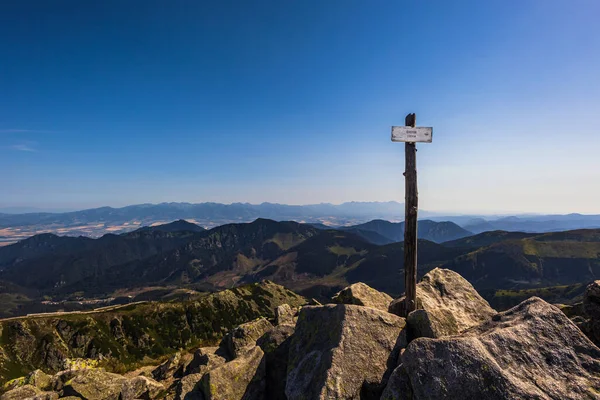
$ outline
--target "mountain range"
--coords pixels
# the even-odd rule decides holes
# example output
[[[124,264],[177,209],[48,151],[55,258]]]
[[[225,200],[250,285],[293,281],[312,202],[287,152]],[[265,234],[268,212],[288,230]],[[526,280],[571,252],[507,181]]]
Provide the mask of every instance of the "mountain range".
[[[447,220],[457,223],[469,231],[476,233],[481,233],[487,231],[498,230],[539,233],[579,229],[596,229],[600,228],[600,215],[566,214],[568,215],[538,215],[508,216],[496,218],[476,218],[459,222],[456,218],[447,218]]]
[[[393,202],[349,202],[336,205],[325,203],[310,205],[290,205],[271,203],[252,204],[244,203],[223,204],[219,203],[169,203],[133,205],[120,208],[105,207],[62,213],[48,213],[0,214],[0,227],[23,226],[30,224],[60,224],[64,225],[97,222],[123,223],[133,220],[139,220],[144,224],[155,221],[171,221],[177,219],[214,221],[251,220],[258,218],[264,218],[280,220],[288,219],[293,220],[301,219],[306,220],[330,217],[359,218],[377,218],[396,219],[401,218],[404,213],[403,204]],[[427,216],[427,211],[422,213]]]
[[[0,249],[0,300],[12,306],[0,311],[0,316],[19,314],[18,306],[43,299],[96,298],[115,297],[119,293],[186,288],[195,291],[206,292],[269,279],[309,297],[326,298],[347,284],[360,281],[392,295],[403,293],[403,242],[396,242],[402,225],[378,220],[352,227],[332,229],[294,222],[279,222],[267,219],[258,219],[250,223],[228,224],[207,230],[185,221],[139,229],[119,235],[108,234],[96,239],[81,237],[63,237],[50,234],[37,235]],[[519,290],[590,282],[600,275],[600,230],[579,230],[564,232],[536,234],[496,231],[467,236],[468,232],[452,223],[421,221],[420,232],[432,234],[431,240],[419,239],[419,274],[423,274],[435,267],[449,268],[460,273],[478,289],[492,297],[500,290]],[[377,243],[383,238],[391,243]]]
[[[395,223],[379,219],[361,224],[347,227],[339,227],[338,229],[354,233],[375,244],[387,244],[404,240],[404,222]],[[472,235],[472,233],[452,222],[446,221],[437,222],[430,220],[420,220],[418,223],[418,237],[427,240],[438,243],[458,239]]]
[[[149,226],[161,224],[176,220],[183,219],[206,228],[211,228],[229,223],[250,222],[258,218],[263,218],[281,221],[292,220],[303,223],[310,223],[317,227],[355,227],[375,219],[394,221],[402,221],[404,217],[404,204],[392,202],[349,202],[336,205],[327,203],[308,205],[290,205],[271,203],[254,204],[244,203],[223,204],[217,203],[169,203],[133,205],[119,208],[103,207],[78,211],[54,213],[42,212],[14,213],[20,209],[0,210],[0,245],[13,243],[39,233],[54,233],[60,235],[99,237],[107,233],[122,233],[132,231],[143,226]],[[478,215],[446,215],[420,210],[419,218],[436,222],[452,222],[469,232],[476,233],[499,230],[538,233],[578,229],[600,229],[600,215],[583,215],[579,214],[555,215],[484,216]],[[383,228],[395,231],[382,238],[371,232],[382,233],[375,229],[367,229],[357,233],[361,235],[368,235],[371,242],[384,245],[390,239],[397,241],[401,239],[402,226]],[[437,241],[433,232],[425,235]],[[421,226],[423,232],[429,231],[427,226]]]

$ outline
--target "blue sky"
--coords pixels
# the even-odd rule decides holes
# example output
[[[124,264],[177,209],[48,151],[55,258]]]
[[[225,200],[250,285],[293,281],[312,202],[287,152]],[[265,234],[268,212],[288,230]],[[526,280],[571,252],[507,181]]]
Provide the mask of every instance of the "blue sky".
[[[403,200],[403,144],[390,142],[390,125],[402,125],[405,113],[416,112],[418,125],[434,127],[434,143],[418,145],[420,207],[425,210],[463,212],[567,212],[600,213],[600,24],[600,2],[594,0],[454,1],[307,0],[297,1],[79,1],[11,0],[0,4],[0,206],[71,208],[167,201],[272,202],[299,204],[326,202]]]

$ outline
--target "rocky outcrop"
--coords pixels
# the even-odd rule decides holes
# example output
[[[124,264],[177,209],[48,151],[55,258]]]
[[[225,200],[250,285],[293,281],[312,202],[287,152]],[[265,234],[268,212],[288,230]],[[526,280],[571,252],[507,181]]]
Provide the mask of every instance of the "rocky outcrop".
[[[38,369],[29,374],[27,378],[27,382],[32,385],[43,391],[51,390],[52,386],[52,377],[41,370]]]
[[[583,302],[583,315],[575,321],[578,325],[595,344],[600,346],[600,280],[597,280],[588,285],[585,292]]]
[[[30,385],[36,388],[41,391],[51,390],[53,386],[52,377],[41,370],[35,370],[29,374],[25,377],[20,378],[10,381],[5,384],[3,390],[8,391],[14,389],[21,386]]]
[[[137,376],[125,382],[122,387],[121,390],[120,400],[150,399],[155,399],[161,392],[165,390],[165,386],[145,376]]]
[[[488,321],[457,336],[439,339],[420,338],[412,341],[401,357],[403,366],[408,374],[413,399],[440,399],[444,398],[477,399],[579,399],[600,397],[600,350],[557,308],[538,298],[532,298],[509,310],[496,315]]]
[[[378,291],[363,283],[359,282],[351,285],[338,292],[332,299],[333,302],[339,304],[351,304],[374,308],[384,311],[388,311],[389,306],[393,299],[388,295]]]
[[[399,365],[392,373],[389,379],[386,387],[382,394],[380,400],[412,400],[412,389],[410,386],[410,380],[403,365]]]
[[[202,392],[206,400],[256,400],[260,399],[264,396],[265,386],[265,365],[264,354],[260,347],[255,346],[242,354],[235,359],[204,374],[201,381]]]
[[[226,350],[220,347],[204,347],[196,350],[190,363],[186,367],[184,375],[203,373],[209,370],[217,367],[223,364],[227,361],[226,356],[227,358]]]
[[[100,368],[88,368],[77,370],[68,370],[62,371],[54,376],[49,376],[40,371],[36,371],[27,377],[10,382],[6,385],[5,389],[10,389],[0,398],[3,400],[33,398],[37,400],[50,400],[69,397],[96,400],[119,400],[152,399],[158,398],[159,394],[166,389],[163,385],[145,376],[137,376],[129,379],[121,375],[107,372]]]
[[[28,399],[28,398],[32,399],[39,395],[40,395],[41,391],[39,389],[32,385],[27,384],[16,388],[14,388],[0,396],[0,400],[19,400]],[[58,395],[55,396],[58,398]]]
[[[496,313],[489,305],[477,292],[470,283],[455,272],[445,269],[436,268],[425,275],[417,286],[417,310],[408,315],[407,322],[410,338],[425,337],[436,338],[457,334],[485,321]],[[402,299],[397,299],[390,306],[390,312],[402,314]]]
[[[292,309],[288,304],[284,304],[277,307],[275,311],[275,324],[278,325],[288,323],[295,323],[294,319],[297,313],[297,309]]]
[[[176,370],[179,368],[181,359],[181,353],[177,352],[157,367],[151,372],[152,375],[155,380],[160,381],[166,380],[172,378]]]
[[[290,346],[287,382],[285,390],[288,400],[312,399],[358,399],[361,393],[373,393],[372,398],[379,397],[374,393],[381,392],[387,380],[386,372],[391,373],[397,362],[397,353],[403,344],[402,333],[405,326],[404,319],[377,309],[353,305],[327,305],[323,306],[309,306],[302,308]]]
[[[6,382],[39,368],[49,373],[55,373],[64,369],[67,360],[78,359],[111,360],[111,364],[121,370],[126,370],[148,359],[158,359],[198,344],[215,344],[228,331],[242,323],[262,317],[273,318],[277,307],[285,303],[294,308],[306,303],[304,298],[272,282],[262,282],[226,290],[203,297],[197,301],[160,303],[149,302],[105,311],[66,314],[58,313],[45,316],[25,317],[0,322],[1,339],[0,344],[0,387]]]
[[[295,325],[290,323],[279,325],[262,336],[257,342],[265,354],[266,371],[265,380],[266,391],[265,394],[266,400],[274,400],[285,399],[285,388],[287,380],[288,358],[291,341],[291,338],[295,331]]]
[[[597,280],[588,285],[584,294],[583,307],[585,314],[589,317],[596,320],[600,320],[600,280]]]
[[[65,384],[63,390],[63,394],[67,396],[74,396],[86,399],[107,400],[118,400],[120,396],[122,388],[127,381],[127,379],[121,375],[110,373],[100,369],[83,370]]]
[[[193,373],[185,376],[178,382],[175,395],[175,400],[205,400],[201,390],[201,380],[204,374],[205,373]]]
[[[242,324],[230,331],[225,337],[223,341],[231,358],[236,358],[255,345],[257,340],[268,331],[272,329],[273,325],[265,318],[260,318],[243,324]]]
[[[181,350],[157,367],[144,366],[123,376],[94,367],[94,362],[78,359],[64,361],[69,369],[50,376],[39,370],[7,383],[0,400],[31,398],[52,400],[69,396],[73,398],[128,400],[141,399],[190,400],[291,400],[346,399],[350,400],[497,399],[534,399],[541,400],[600,399],[600,350],[557,308],[537,298],[532,298],[503,313],[495,313],[463,279],[450,271],[436,269],[429,273],[419,285],[418,296],[421,309],[410,314],[408,320],[374,307],[351,304],[334,304],[303,307],[296,318],[295,307],[282,306],[274,309],[270,320],[276,322],[275,327],[265,318],[255,319],[231,329],[223,338],[219,347],[200,347],[192,353]],[[59,324],[60,335],[76,343],[86,343],[91,332],[79,335],[77,325]],[[600,317],[594,298],[596,287],[592,284],[584,304],[591,320]],[[19,331],[22,346],[35,336],[35,329]],[[407,344],[408,329],[421,335]],[[129,329],[125,321],[122,325],[123,337],[127,337]],[[160,384],[150,376],[162,379]],[[112,316],[106,321],[116,321]]]

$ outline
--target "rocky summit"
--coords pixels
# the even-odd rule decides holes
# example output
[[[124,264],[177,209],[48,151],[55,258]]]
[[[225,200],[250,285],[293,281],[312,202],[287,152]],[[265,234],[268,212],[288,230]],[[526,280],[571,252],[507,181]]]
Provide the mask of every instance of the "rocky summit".
[[[404,318],[401,299],[394,300],[364,284],[354,284],[340,291],[328,304],[305,305],[301,298],[270,282],[242,290],[213,295],[212,304],[237,317],[237,323],[222,330],[224,317],[217,318],[207,309],[185,317],[197,323],[207,318],[212,327],[211,340],[183,346],[153,363],[116,364],[107,361],[121,356],[119,352],[102,352],[102,359],[93,352],[69,363],[61,370],[39,363],[44,371],[38,369],[3,384],[1,399],[79,399],[102,400],[154,399],[177,400],[326,400],[517,399],[600,399],[600,350],[591,339],[596,338],[595,326],[599,319],[598,304],[600,280],[589,286],[581,306],[556,307],[535,296],[499,314],[457,273],[443,269],[432,269],[417,286],[418,309]],[[37,360],[36,356],[13,352],[16,348],[42,349],[48,354],[59,354],[79,343],[90,343],[73,333],[81,331],[79,325],[62,324],[58,318],[52,325],[66,347],[34,336],[38,328],[48,324],[21,324],[21,331],[4,324],[0,349],[5,372],[20,359]],[[136,350],[129,324],[121,324],[122,329],[108,329],[109,334],[131,351]],[[155,343],[160,338],[153,329],[148,338],[136,337],[142,342]],[[85,316],[98,322],[98,315]],[[215,337],[222,332],[220,342]]]
[[[419,337],[423,336],[433,338],[457,334],[469,328],[479,324],[490,318],[495,312],[490,306],[487,301],[482,298],[468,281],[455,272],[445,269],[436,268],[425,275],[422,280],[417,286],[417,301],[418,309],[410,313],[407,317],[412,337]],[[389,311],[402,316],[406,315],[403,309],[404,298],[400,298],[389,304]]]
[[[420,338],[411,342],[401,357],[402,366],[409,378],[413,399],[448,398],[477,399],[573,399],[596,398],[600,395],[600,350],[557,308],[538,298],[531,298],[510,310],[495,315],[489,320],[460,335],[439,339]]]

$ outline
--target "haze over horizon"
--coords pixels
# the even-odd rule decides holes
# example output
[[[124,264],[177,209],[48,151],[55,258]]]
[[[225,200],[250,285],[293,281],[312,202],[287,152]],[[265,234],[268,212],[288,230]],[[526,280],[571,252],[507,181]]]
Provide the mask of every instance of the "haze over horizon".
[[[116,205],[103,205],[81,208],[63,208],[41,207],[15,206],[4,207],[0,206],[0,213],[13,214],[42,213],[63,213],[81,211],[89,209],[95,209],[107,207],[118,209],[126,207],[137,206],[169,204],[194,204],[213,203],[229,205],[242,204],[249,204],[255,206],[266,204],[292,206],[307,206],[328,205],[339,206],[343,204],[354,203],[397,203],[399,216],[404,213],[404,203],[400,201],[391,200],[389,201],[372,201],[358,202],[352,201],[340,203],[331,203],[325,202],[317,203],[295,204],[288,204],[264,201],[260,203],[240,202],[223,203],[217,202],[175,202],[147,203]],[[438,210],[426,210],[420,209],[419,219],[426,219],[429,217],[441,217],[445,216],[452,217],[464,216],[483,217],[507,217],[512,216],[521,217],[563,215],[599,215],[592,213],[566,213],[554,212],[545,213],[526,211],[519,211],[515,212],[507,211],[489,211],[479,212],[475,211],[469,212]]]
[[[421,210],[460,213],[569,213],[600,214],[600,134],[600,76],[600,44],[600,3],[528,0],[516,7],[510,2],[394,2],[331,1],[220,3],[116,1],[97,2],[26,0],[0,3],[0,49],[4,58],[0,80],[0,207],[74,209],[162,202],[279,203],[288,204],[341,203],[347,201],[404,201],[404,147],[390,141],[390,126],[403,124],[406,112],[417,112],[417,125],[434,127],[433,144],[418,144],[419,201]]]

